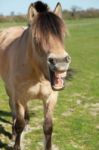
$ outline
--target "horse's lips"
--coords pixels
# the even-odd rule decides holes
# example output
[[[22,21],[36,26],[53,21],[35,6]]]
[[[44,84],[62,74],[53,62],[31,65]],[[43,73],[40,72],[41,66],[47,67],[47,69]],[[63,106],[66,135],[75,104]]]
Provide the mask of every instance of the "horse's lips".
[[[62,72],[54,72],[50,70],[50,75],[51,85],[53,90],[62,90],[64,87],[64,80],[66,76],[66,72],[60,73]]]

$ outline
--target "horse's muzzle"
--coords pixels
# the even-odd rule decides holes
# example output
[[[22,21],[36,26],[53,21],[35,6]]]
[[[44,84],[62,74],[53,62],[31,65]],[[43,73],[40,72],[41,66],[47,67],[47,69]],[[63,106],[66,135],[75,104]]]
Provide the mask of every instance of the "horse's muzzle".
[[[52,85],[53,90],[62,90],[65,86],[64,81],[66,77],[67,71],[69,67],[69,65],[71,61],[71,59],[69,55],[63,58],[50,58],[52,57],[48,58],[48,62],[50,75],[51,87]]]

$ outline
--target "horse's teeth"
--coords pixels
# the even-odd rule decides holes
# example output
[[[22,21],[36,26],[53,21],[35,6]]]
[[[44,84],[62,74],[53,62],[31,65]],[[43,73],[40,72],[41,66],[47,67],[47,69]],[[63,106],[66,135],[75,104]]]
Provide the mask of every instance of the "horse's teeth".
[[[66,72],[61,73],[57,72],[55,72],[55,76],[59,78],[64,77],[66,76]]]

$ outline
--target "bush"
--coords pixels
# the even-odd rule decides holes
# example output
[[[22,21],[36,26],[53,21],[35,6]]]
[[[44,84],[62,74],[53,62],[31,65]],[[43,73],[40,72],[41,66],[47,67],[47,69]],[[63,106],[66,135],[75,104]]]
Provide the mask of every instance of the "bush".
[[[16,22],[26,22],[26,16],[24,15],[18,15],[16,16],[0,16],[0,22],[13,22],[11,21]]]
[[[77,19],[81,18],[79,19],[86,18],[99,18],[99,9],[95,9],[91,8],[90,9],[84,10],[78,10],[72,11],[74,10],[69,11],[67,10],[63,11],[63,15],[64,19]]]
[[[70,12],[69,10],[64,10],[63,13],[63,18],[66,19],[78,19],[81,18],[79,19],[86,18],[99,18],[99,9],[95,9],[91,8],[86,10],[79,10],[78,7],[73,7]],[[12,16],[14,15],[10,16],[6,16],[0,15],[0,22],[13,22],[11,21],[16,22],[26,22],[27,20],[26,15],[20,15]]]

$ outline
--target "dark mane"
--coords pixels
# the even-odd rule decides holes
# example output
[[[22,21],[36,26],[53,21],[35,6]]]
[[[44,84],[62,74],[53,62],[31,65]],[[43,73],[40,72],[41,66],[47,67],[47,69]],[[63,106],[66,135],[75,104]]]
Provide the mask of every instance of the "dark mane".
[[[34,21],[32,27],[33,25],[33,33],[34,31],[33,35],[35,39],[36,39],[38,43],[42,43],[42,42],[46,44],[48,41],[50,36],[57,38],[63,42],[63,35],[65,31],[65,26],[63,20],[54,14],[55,13],[50,12],[46,11],[48,12],[40,13],[39,14],[35,20]]]
[[[38,1],[34,3],[34,7],[36,8],[37,12],[41,13],[44,12],[48,11],[49,7],[48,9],[48,5],[40,1]]]

